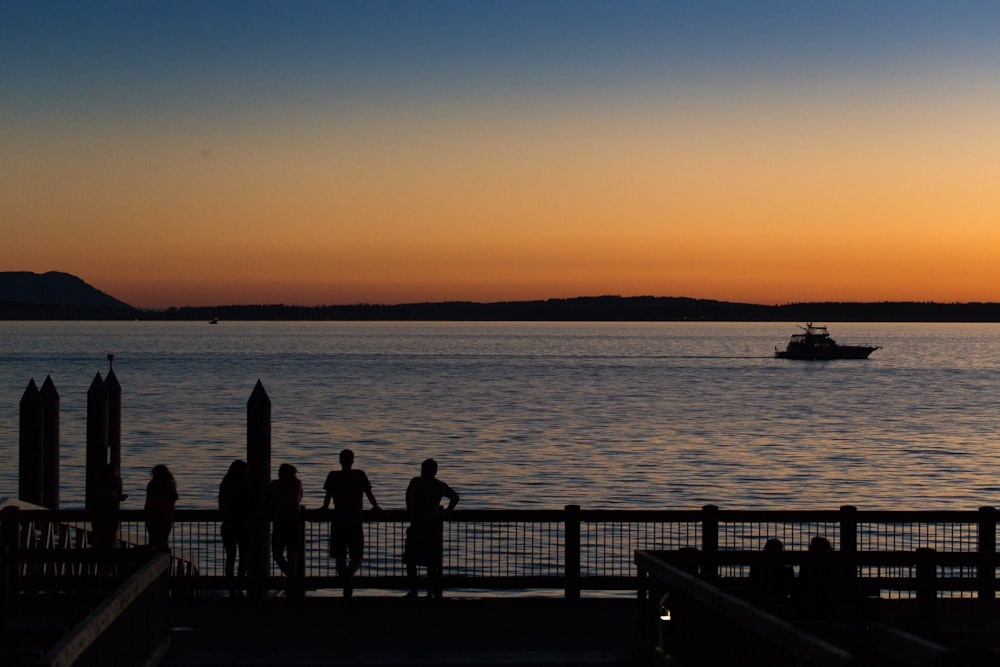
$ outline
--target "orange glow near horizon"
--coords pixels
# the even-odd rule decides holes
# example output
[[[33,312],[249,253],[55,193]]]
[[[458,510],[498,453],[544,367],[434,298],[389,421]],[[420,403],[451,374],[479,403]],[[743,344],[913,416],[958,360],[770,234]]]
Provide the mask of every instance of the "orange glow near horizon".
[[[596,83],[518,98],[469,87],[450,97],[426,91],[398,102],[390,98],[268,100],[255,109],[236,99],[216,109],[207,104],[175,119],[167,110],[93,117],[69,112],[19,118],[16,134],[9,131],[0,168],[0,202],[5,241],[0,250],[0,270],[71,272],[104,291],[137,307],[274,303],[312,305],[460,300],[499,301],[614,294],[691,297],[768,304],[808,301],[1000,301],[1000,126],[996,122],[1000,91],[977,80],[947,82],[946,94],[929,94],[924,71],[894,78],[769,81],[643,85]]]

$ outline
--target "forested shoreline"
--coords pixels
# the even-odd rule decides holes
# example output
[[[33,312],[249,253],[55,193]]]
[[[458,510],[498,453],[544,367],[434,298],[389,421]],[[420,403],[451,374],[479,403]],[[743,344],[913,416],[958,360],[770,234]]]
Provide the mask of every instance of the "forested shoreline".
[[[95,306],[0,302],[0,320],[100,320],[207,321],[217,318],[221,321],[597,321],[642,322],[665,321],[902,322],[1000,322],[1000,303],[866,302],[827,302],[762,305],[677,297],[635,297],[602,296],[542,300],[481,303],[475,302],[434,302],[391,305],[371,304],[308,306],[274,304],[179,307],[160,310]]]

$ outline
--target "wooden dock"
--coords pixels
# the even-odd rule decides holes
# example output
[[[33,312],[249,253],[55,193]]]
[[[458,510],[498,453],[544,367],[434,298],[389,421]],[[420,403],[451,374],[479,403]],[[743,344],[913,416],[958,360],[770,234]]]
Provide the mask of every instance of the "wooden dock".
[[[444,601],[404,600],[399,596],[409,583],[399,559],[407,523],[405,512],[386,511],[366,513],[366,555],[351,601],[338,596],[343,583],[328,555],[329,516],[314,510],[304,512],[304,568],[291,578],[277,575],[268,557],[264,573],[242,583],[269,596],[255,601],[222,597],[232,582],[223,575],[217,510],[177,510],[170,554],[159,554],[142,545],[143,515],[122,511],[120,547],[108,552],[90,546],[90,517],[85,510],[45,510],[20,504],[0,511],[0,601],[3,607],[0,646],[11,656],[37,655],[49,664],[153,664],[165,657],[167,664],[643,664],[650,647],[687,665],[731,663],[703,659],[720,651],[743,665],[862,664],[889,656],[902,664],[935,664],[946,659],[969,665],[970,652],[994,665],[1000,653],[1000,555],[996,548],[998,514],[992,506],[969,512],[859,511],[849,505],[835,511],[725,511],[708,505],[700,510],[635,511],[585,510],[475,510],[454,512],[445,523]],[[786,611],[773,618],[752,606],[751,571],[765,556],[758,543],[769,534],[785,541],[779,564],[801,570],[814,557],[805,545],[817,534],[833,542],[831,579],[840,593],[819,606],[806,603],[799,586],[787,592]],[[33,638],[21,625],[50,618],[64,631]],[[832,630],[817,622],[819,608],[836,621]],[[660,608],[669,595],[671,615],[664,625]],[[304,599],[281,598],[279,591],[307,592]],[[60,615],[34,613],[56,601]],[[806,607],[815,618],[797,618]]]
[[[311,597],[292,601],[283,598],[255,601],[219,597],[170,601],[167,606],[172,638],[163,665],[433,665],[644,665],[637,629],[637,602],[629,599],[482,598],[430,600],[380,596],[367,598]]]

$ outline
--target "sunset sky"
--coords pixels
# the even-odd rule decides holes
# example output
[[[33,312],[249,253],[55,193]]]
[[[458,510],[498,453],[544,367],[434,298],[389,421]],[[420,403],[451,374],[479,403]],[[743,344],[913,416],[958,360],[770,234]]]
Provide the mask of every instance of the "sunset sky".
[[[137,307],[271,303],[311,305],[456,300],[491,301],[612,294],[697,297],[768,304],[823,300],[1000,301],[1000,2],[867,0],[710,1],[470,0],[442,1],[0,0],[0,270],[66,271]]]

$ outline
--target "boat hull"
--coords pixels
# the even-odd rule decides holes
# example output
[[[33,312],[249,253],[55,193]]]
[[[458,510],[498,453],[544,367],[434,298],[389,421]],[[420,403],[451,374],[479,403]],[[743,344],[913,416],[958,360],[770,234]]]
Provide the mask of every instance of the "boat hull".
[[[779,358],[809,360],[856,359],[867,359],[872,352],[880,348],[871,346],[854,346],[848,345],[826,346],[797,346],[789,345],[786,350],[776,351],[775,356]]]

